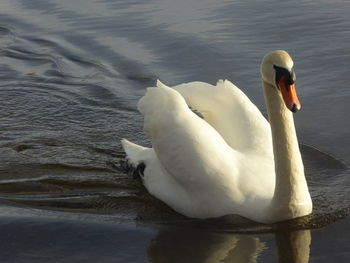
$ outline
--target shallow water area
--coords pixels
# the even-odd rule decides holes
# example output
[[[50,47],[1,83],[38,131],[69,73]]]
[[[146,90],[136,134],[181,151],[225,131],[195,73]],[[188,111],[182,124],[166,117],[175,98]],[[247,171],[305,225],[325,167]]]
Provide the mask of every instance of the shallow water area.
[[[0,226],[1,234],[0,262],[161,262],[348,262],[349,257],[347,238],[350,233],[349,211],[350,207],[350,123],[346,114],[349,110],[350,25],[348,1],[264,1],[162,1],[129,1],[97,0],[79,1],[5,0],[0,3]],[[182,217],[148,194],[139,181],[117,170],[115,166],[124,156],[119,140],[124,137],[144,145],[150,145],[142,130],[143,122],[136,105],[146,88],[154,85],[157,78],[169,85],[198,80],[214,83],[219,79],[228,79],[241,88],[262,111],[266,113],[260,82],[259,65],[263,54],[274,49],[285,49],[291,54],[295,62],[297,92],[302,103],[302,110],[294,115],[307,177],[315,208],[312,216],[290,222],[268,226],[260,225],[238,217],[228,217],[212,220],[193,220]]]

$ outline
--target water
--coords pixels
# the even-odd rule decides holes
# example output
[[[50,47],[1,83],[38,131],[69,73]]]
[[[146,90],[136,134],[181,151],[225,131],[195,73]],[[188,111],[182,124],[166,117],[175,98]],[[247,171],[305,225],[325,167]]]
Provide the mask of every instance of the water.
[[[349,205],[350,122],[348,117],[350,94],[349,86],[350,80],[350,21],[349,16],[350,2],[346,1],[241,1],[214,0],[198,1],[149,1],[77,0],[69,1],[47,0],[17,1],[3,0],[0,5],[0,228],[2,233],[0,259],[4,262],[193,262],[348,262],[347,238],[350,234]],[[259,65],[263,54],[275,49],[286,49],[295,61],[298,94],[303,106],[302,112],[294,115],[311,192],[315,206],[314,215],[300,220],[272,226],[263,226],[234,217],[205,221],[190,220],[184,218],[147,194],[140,182],[116,170],[112,164],[125,157],[118,139],[123,137],[144,145],[150,145],[142,130],[142,119],[136,108],[137,101],[144,93],[146,87],[154,85],[157,78],[170,85],[197,80],[215,83],[217,79],[229,79],[243,90],[262,111],[266,112],[260,86]]]

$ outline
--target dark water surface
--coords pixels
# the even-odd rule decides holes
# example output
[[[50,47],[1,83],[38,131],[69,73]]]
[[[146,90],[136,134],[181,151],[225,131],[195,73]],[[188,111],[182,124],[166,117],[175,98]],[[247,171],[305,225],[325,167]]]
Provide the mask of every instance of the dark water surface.
[[[350,1],[268,1],[188,0],[184,1],[98,0],[2,0],[0,7],[0,262],[348,262],[350,258],[349,249],[350,221],[348,216],[350,208],[350,117]],[[146,87],[154,85],[157,78],[170,85],[197,80],[215,83],[217,79],[229,79],[244,91],[262,111],[266,112],[260,85],[259,64],[264,54],[275,49],[285,49],[293,56],[297,77],[297,86],[303,109],[295,118],[308,180],[315,207],[314,214],[306,218],[271,226],[263,226],[235,217],[204,221],[185,219],[147,194],[140,182],[116,170],[113,164],[125,157],[118,139],[124,137],[141,144],[150,145],[142,131],[142,119],[136,108],[137,101],[144,93]]]

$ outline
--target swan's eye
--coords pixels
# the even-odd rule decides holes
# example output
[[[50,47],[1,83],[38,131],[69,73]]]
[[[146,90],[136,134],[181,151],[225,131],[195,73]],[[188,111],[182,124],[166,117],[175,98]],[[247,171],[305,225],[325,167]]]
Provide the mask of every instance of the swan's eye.
[[[290,85],[294,84],[296,80],[296,77],[293,69],[290,71],[285,68],[274,65],[275,73],[275,81],[277,88],[278,86],[278,84],[282,78],[283,77],[287,88]]]

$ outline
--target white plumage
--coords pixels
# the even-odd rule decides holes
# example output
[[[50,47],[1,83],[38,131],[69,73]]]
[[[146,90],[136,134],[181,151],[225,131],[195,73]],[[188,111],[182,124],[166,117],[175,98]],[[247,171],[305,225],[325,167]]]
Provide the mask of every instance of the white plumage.
[[[122,141],[129,162],[134,166],[144,163],[145,167],[143,179],[144,185],[152,195],[165,202],[176,211],[189,217],[202,218],[217,217],[229,214],[237,214],[261,222],[267,223],[295,217],[310,213],[310,208],[302,208],[301,199],[311,204],[311,200],[307,188],[295,191],[290,186],[290,201],[275,195],[276,178],[271,127],[255,105],[250,101],[244,93],[229,81],[220,80],[216,86],[201,82],[192,82],[169,88],[158,80],[157,87],[147,89],[145,96],[139,100],[138,108],[144,117],[144,129],[152,142],[152,148],[147,148],[136,145],[124,139]],[[292,171],[289,177],[300,177],[300,172],[305,181],[303,169],[296,169],[297,176]],[[201,113],[204,119],[197,116],[189,107]],[[276,89],[266,82],[264,87],[265,91],[271,88]],[[283,165],[288,167],[288,162],[294,162],[292,157]],[[289,119],[289,111],[283,118]],[[298,157],[295,166],[300,166]],[[284,63],[290,65],[290,61]],[[287,209],[282,208],[286,205]],[[293,135],[291,140],[293,144]]]

